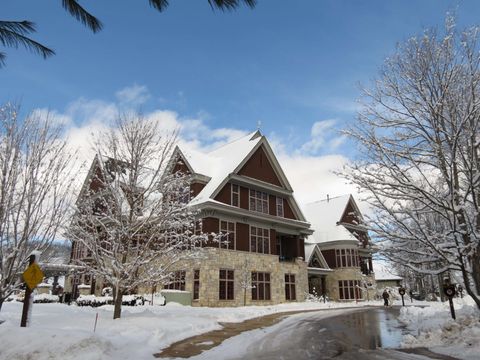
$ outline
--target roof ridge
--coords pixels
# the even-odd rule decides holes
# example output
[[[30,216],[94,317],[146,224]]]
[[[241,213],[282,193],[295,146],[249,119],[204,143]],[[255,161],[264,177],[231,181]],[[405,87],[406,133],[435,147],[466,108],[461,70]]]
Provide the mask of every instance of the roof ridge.
[[[314,204],[322,202],[327,202],[331,200],[336,199],[343,197],[349,196],[353,195],[350,193],[346,193],[348,194],[339,195],[332,197],[327,197],[327,198],[314,201],[307,203],[304,204],[307,205]]]
[[[257,130],[253,132],[251,132],[243,136],[237,138],[229,142],[219,146],[209,151],[204,153],[205,154],[210,154],[222,148],[232,144],[246,137],[250,136],[254,137],[253,136],[259,131]],[[253,138],[249,139],[252,140],[253,140]]]

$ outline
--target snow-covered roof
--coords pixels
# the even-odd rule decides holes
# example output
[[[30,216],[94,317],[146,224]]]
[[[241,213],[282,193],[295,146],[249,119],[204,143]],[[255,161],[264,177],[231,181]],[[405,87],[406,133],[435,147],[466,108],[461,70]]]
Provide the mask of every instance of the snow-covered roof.
[[[262,137],[259,131],[255,131],[216,149],[208,153],[201,153],[197,151],[178,149],[186,162],[187,167],[195,173],[209,177],[210,180],[198,195],[192,200],[191,204],[196,205],[212,199],[214,193],[224,181],[228,175],[234,172],[242,161],[247,158],[262,140]]]
[[[396,275],[394,270],[392,270],[392,266],[389,264],[383,261],[374,261],[373,264],[373,268],[375,276],[375,280],[380,281],[399,280],[403,280],[403,277]]]
[[[321,243],[342,240],[353,240],[357,241],[357,238],[341,224],[337,224],[341,219],[344,212],[350,200],[353,199],[350,194],[334,197],[306,204],[303,209],[307,220],[310,222],[314,231],[313,235],[310,235],[307,241],[311,243]]]

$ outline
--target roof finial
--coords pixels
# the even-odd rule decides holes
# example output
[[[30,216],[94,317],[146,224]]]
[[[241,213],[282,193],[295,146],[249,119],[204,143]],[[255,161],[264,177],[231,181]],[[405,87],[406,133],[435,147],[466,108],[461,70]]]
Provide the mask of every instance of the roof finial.
[[[258,120],[257,123],[257,130],[261,130],[261,126],[262,124],[260,120]]]

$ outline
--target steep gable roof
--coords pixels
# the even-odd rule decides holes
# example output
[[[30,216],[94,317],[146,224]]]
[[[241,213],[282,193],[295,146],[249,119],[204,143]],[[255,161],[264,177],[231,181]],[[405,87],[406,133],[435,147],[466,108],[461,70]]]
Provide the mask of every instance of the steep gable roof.
[[[341,196],[334,197],[307,204],[304,207],[304,211],[309,222],[311,223],[314,230],[314,234],[310,236],[308,241],[314,243],[319,243],[342,240],[352,240],[357,241],[357,239],[341,222],[349,205],[352,205],[361,219],[361,215],[352,196],[349,194]]]

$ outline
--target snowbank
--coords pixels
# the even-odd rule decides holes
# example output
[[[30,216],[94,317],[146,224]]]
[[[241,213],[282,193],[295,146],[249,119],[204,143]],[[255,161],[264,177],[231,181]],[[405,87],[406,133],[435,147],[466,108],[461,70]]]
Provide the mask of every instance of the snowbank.
[[[418,307],[408,307],[402,308],[399,320],[406,324],[411,332],[416,335],[406,335],[403,340],[402,347],[427,347],[436,352],[459,358],[471,360],[478,360],[480,352],[480,312],[471,297],[465,297],[462,299],[454,299],[454,304],[456,315],[456,320],[451,319],[449,303],[430,303],[429,307],[422,308]]]
[[[5,321],[0,327],[0,360],[29,359],[42,360],[69,359],[95,360],[100,359],[148,359],[156,352],[176,341],[205,332],[221,328],[220,322],[238,322],[251,318],[278,312],[301,310],[323,309],[371,305],[375,303],[293,303],[270,306],[255,306],[231,308],[214,308],[182,306],[174,303],[163,306],[150,306],[122,307],[122,319],[112,320],[113,306],[109,305],[96,308],[73,306],[62,304],[33,304],[32,321],[30,328],[19,328],[22,303],[13,302],[4,304],[0,314],[0,319]],[[97,332],[93,332],[95,317],[98,312]]]

